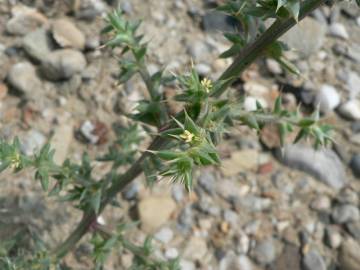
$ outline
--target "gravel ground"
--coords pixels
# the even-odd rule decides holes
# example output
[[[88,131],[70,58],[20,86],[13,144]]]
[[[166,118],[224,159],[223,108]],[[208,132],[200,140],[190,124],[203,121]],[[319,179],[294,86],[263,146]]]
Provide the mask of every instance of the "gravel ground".
[[[182,269],[259,270],[267,269],[284,270],[360,269],[360,126],[360,9],[347,2],[332,8],[324,7],[307,18],[283,38],[293,49],[286,54],[301,69],[302,77],[290,76],[275,62],[270,59],[260,60],[243,73],[235,90],[246,93],[245,105],[251,109],[256,99],[269,108],[279,92],[283,93],[285,105],[291,109],[302,103],[307,111],[319,105],[325,121],[335,127],[335,143],[332,148],[315,151],[307,144],[288,146],[281,152],[278,148],[278,141],[270,128],[263,131],[259,140],[256,134],[241,127],[233,128],[219,148],[223,161],[221,168],[206,168],[195,173],[195,191],[188,195],[182,187],[162,180],[151,189],[146,187],[143,177],[139,177],[118,197],[121,208],[108,207],[102,216],[111,227],[120,221],[140,220],[140,225],[129,232],[129,238],[140,243],[149,233],[154,235],[155,255],[166,260],[180,255]],[[115,135],[111,127],[115,124],[125,124],[129,121],[125,116],[146,93],[144,85],[137,76],[124,85],[117,85],[118,64],[113,52],[99,48],[105,38],[99,34],[104,24],[102,16],[120,3],[129,19],[143,19],[141,29],[149,43],[149,71],[154,72],[162,68],[176,73],[187,70],[192,60],[200,74],[215,79],[231,61],[216,58],[228,45],[220,32],[234,30],[231,20],[210,9],[222,1],[210,0],[131,0],[125,1],[77,0],[69,1],[38,0],[26,1],[6,0],[0,2],[0,135],[7,140],[19,135],[24,153],[31,154],[49,140],[57,151],[55,161],[61,162],[67,157],[80,161],[82,151],[88,151],[92,158],[105,152]],[[52,246],[64,239],[81,217],[80,212],[43,194],[29,172],[14,175],[7,172],[0,175],[0,241],[25,227],[40,234],[43,239]],[[64,261],[75,269],[92,269],[88,244],[84,241]],[[113,252],[104,269],[127,269],[132,258],[130,254]],[[100,175],[107,169],[108,165],[94,162],[95,172]],[[171,87],[164,89],[171,95],[174,91]]]

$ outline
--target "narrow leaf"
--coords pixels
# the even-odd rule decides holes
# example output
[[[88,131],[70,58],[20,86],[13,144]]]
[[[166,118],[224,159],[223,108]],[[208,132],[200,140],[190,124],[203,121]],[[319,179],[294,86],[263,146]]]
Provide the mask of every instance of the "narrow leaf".
[[[298,18],[300,10],[300,0],[290,0],[286,3],[285,7],[294,19],[298,22]]]
[[[278,126],[279,133],[280,145],[283,146],[284,146],[285,142],[285,138],[287,133],[287,127],[286,123],[280,123]]]
[[[276,114],[280,114],[281,112],[282,103],[282,99],[280,95],[276,98],[273,111]]]

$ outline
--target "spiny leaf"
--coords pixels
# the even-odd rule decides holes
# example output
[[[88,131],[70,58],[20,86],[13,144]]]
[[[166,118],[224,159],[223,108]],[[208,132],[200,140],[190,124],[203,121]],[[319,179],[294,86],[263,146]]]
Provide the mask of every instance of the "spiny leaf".
[[[185,130],[187,130],[196,135],[199,135],[199,129],[198,127],[192,119],[187,113],[185,110],[185,119],[184,126]]]
[[[239,44],[234,44],[234,45],[230,47],[231,48],[225,51],[226,52],[221,53],[219,57],[222,58],[228,58],[233,56],[239,54],[241,50],[243,47],[243,45]]]
[[[274,59],[283,67],[283,68],[292,73],[298,76],[301,74],[300,71],[293,63],[283,56]]]
[[[90,200],[90,204],[92,209],[94,210],[96,214],[98,214],[100,209],[101,203],[101,190],[97,190]]]
[[[143,45],[139,47],[135,47],[133,50],[133,53],[137,61],[141,61],[144,57],[146,53],[147,49],[148,48],[144,45]]]
[[[283,146],[285,145],[285,139],[287,132],[287,127],[286,123],[280,123],[279,125],[278,123],[279,137],[280,141],[280,145]]]
[[[288,0],[286,4],[284,6],[295,20],[298,21],[299,14],[300,10],[300,0]]]
[[[282,103],[282,99],[280,95],[276,98],[274,105],[274,107],[273,111],[275,114],[279,114],[281,113]]]
[[[314,124],[315,122],[315,120],[310,118],[304,118],[300,120],[298,124],[299,126],[303,128],[308,127]]]
[[[253,114],[247,114],[247,115],[241,118],[242,123],[243,122],[250,127],[254,129],[258,130],[260,129],[255,115]]]
[[[182,155],[182,152],[178,152],[167,150],[164,150],[160,151],[155,151],[154,154],[155,154],[160,158],[164,160],[173,160],[177,158]]]
[[[298,133],[293,143],[295,144],[299,142],[300,140],[305,139],[308,135],[308,130],[304,128],[305,129],[301,129]]]
[[[277,0],[277,6],[276,11],[277,13],[279,9],[286,4],[287,0]]]

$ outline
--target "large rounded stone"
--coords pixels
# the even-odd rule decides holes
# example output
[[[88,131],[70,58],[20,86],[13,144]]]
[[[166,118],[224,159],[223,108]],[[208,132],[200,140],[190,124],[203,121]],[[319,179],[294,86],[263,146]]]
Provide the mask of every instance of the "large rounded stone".
[[[42,67],[42,71],[44,75],[47,79],[56,81],[57,80],[67,79],[71,78],[74,74],[78,73],[84,70],[86,66],[86,60],[83,54],[77,50],[67,49],[58,50],[53,52],[49,54],[47,59],[43,62]]]
[[[11,67],[7,79],[10,85],[22,94],[30,96],[33,96],[35,91],[38,91],[41,86],[41,81],[38,79],[35,68],[33,65],[28,62],[19,62]]]
[[[84,49],[85,43],[85,37],[83,33],[70,21],[66,19],[59,19],[53,22],[52,28],[53,36],[56,42],[62,47],[67,47],[79,49]]]

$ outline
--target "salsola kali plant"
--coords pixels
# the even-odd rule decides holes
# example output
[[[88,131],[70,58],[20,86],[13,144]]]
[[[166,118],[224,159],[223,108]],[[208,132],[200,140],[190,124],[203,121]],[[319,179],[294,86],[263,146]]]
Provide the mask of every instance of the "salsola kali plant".
[[[239,21],[242,30],[237,33],[225,33],[225,37],[232,43],[231,47],[219,56],[224,58],[233,57],[233,62],[216,81],[200,77],[192,66],[187,74],[178,75],[168,74],[162,70],[150,75],[146,63],[147,44],[143,41],[143,36],[136,33],[140,24],[126,21],[120,9],[108,15],[103,33],[111,37],[104,45],[110,48],[121,47],[119,83],[127,82],[134,74],[139,74],[147,87],[149,99],[140,100],[135,114],[129,116],[132,124],[120,131],[117,139],[109,149],[108,153],[98,158],[98,161],[112,163],[111,169],[102,179],[97,179],[93,176],[91,162],[87,153],[83,154],[81,164],[76,164],[68,159],[60,167],[53,162],[54,152],[49,144],[45,145],[37,155],[27,156],[20,152],[20,141],[16,139],[11,143],[0,141],[0,171],[11,168],[15,173],[28,168],[35,169],[35,179],[39,180],[43,189],[52,196],[57,196],[63,201],[69,201],[84,213],[81,221],[70,235],[58,246],[51,249],[39,240],[31,255],[25,251],[5,252],[2,246],[0,269],[71,269],[60,261],[80,240],[87,233],[92,233],[93,256],[97,270],[101,268],[112,249],[127,250],[134,254],[133,269],[179,269],[178,260],[159,261],[152,255],[151,238],[147,238],[142,246],[130,243],[126,236],[126,230],[131,224],[120,224],[115,231],[111,231],[96,220],[108,204],[116,204],[116,195],[143,172],[150,183],[155,183],[158,178],[169,177],[175,182],[181,182],[189,192],[192,187],[192,174],[195,168],[210,165],[219,166],[221,162],[216,147],[222,136],[233,125],[245,125],[257,131],[269,124],[278,126],[278,134],[283,145],[286,134],[297,131],[295,142],[308,137],[313,138],[316,147],[326,144],[331,141],[329,126],[320,124],[318,110],[309,116],[303,116],[300,111],[290,112],[282,107],[281,97],[278,97],[272,109],[265,109],[257,102],[257,109],[251,112],[244,110],[243,97],[235,97],[228,95],[227,91],[245,69],[258,57],[269,57],[275,59],[286,69],[294,73],[298,73],[297,69],[284,57],[283,50],[285,45],[276,40],[315,9],[325,4],[331,5],[336,1],[316,0],[232,0],[217,8]],[[183,110],[174,115],[169,112],[162,86],[171,83],[178,83],[181,93],[174,97],[176,101],[183,103]],[[145,152],[136,148],[142,139],[139,132],[139,126],[143,126],[152,141]],[[273,22],[267,29],[263,21],[273,17]],[[119,172],[121,167],[126,169],[124,173]]]

